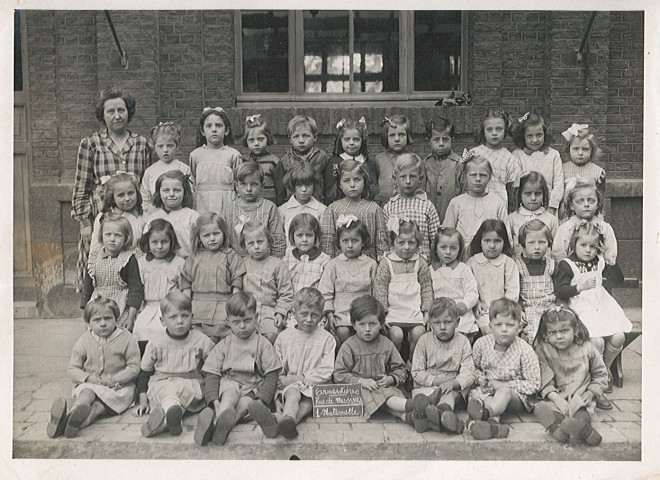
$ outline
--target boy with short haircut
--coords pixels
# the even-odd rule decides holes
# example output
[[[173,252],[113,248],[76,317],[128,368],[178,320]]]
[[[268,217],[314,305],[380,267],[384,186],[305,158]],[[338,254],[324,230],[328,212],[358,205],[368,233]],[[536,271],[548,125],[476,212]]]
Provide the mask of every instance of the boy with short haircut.
[[[298,434],[296,425],[312,412],[313,385],[329,383],[333,374],[335,358],[335,341],[331,334],[318,326],[323,316],[324,298],[318,290],[310,287],[304,287],[294,295],[294,316],[297,323],[297,327],[284,330],[277,338],[274,345],[283,367],[279,378],[276,396],[277,413],[273,415],[264,403],[254,401],[248,407],[250,414],[260,426],[266,438],[274,438],[278,433],[287,438],[295,438]]]
[[[314,216],[320,223],[324,212],[325,212],[326,206],[316,199],[313,195],[318,180],[312,168],[309,164],[298,164],[288,171],[284,178],[284,184],[287,189],[293,193],[287,202],[279,207],[279,212],[284,222],[285,237],[287,244],[287,250],[294,248],[289,242],[289,226],[293,218],[300,213],[308,213]]]
[[[291,151],[282,157],[274,172],[274,180],[278,206],[283,205],[292,194],[291,190],[285,187],[284,177],[291,168],[298,164],[309,164],[312,168],[314,175],[318,180],[314,187],[314,196],[318,201],[323,201],[323,175],[329,160],[328,155],[315,146],[318,130],[316,122],[313,118],[302,115],[297,115],[289,121],[287,128],[289,141],[292,147]]]
[[[414,382],[412,394],[418,410],[421,403],[426,403],[425,413],[430,423],[429,427],[435,430],[462,433],[465,424],[454,413],[457,403],[464,406],[468,391],[477,376],[472,358],[472,351],[469,341],[464,335],[455,333],[460,317],[456,303],[450,298],[442,297],[434,299],[429,311],[429,324],[432,331],[423,335],[418,342],[414,352],[411,371]]]
[[[509,432],[509,426],[499,424],[499,416],[506,412],[531,411],[533,395],[540,389],[540,369],[538,359],[532,347],[518,336],[521,330],[522,310],[518,303],[505,297],[491,302],[489,313],[491,333],[476,340],[473,350],[473,359],[477,374],[478,386],[471,391],[468,406],[469,417],[467,428],[476,439],[505,438]]]
[[[405,153],[398,156],[394,164],[393,179],[397,193],[384,205],[383,210],[386,220],[393,216],[415,222],[421,232],[423,240],[419,246],[419,254],[430,264],[431,245],[441,224],[437,210],[432,202],[428,200],[427,195],[422,188],[425,183],[425,174],[421,159],[413,154]]]

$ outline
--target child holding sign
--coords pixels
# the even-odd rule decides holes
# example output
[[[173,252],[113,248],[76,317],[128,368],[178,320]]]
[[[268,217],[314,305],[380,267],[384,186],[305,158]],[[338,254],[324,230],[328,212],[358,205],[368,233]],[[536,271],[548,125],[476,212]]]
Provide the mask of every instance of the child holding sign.
[[[338,352],[335,364],[334,379],[335,383],[351,383],[360,385],[364,402],[365,416],[368,418],[384,404],[387,411],[412,425],[412,408],[406,408],[408,402],[397,386],[403,384],[407,376],[405,364],[393,343],[387,338],[379,334],[385,322],[385,310],[381,303],[372,296],[362,296],[352,302],[349,313],[351,323],[356,333],[345,341]]]
[[[314,385],[327,383],[331,381],[334,364],[335,341],[330,333],[317,325],[323,317],[324,298],[319,291],[310,287],[305,287],[295,293],[294,300],[294,314],[297,324],[295,328],[286,328],[276,339],[274,345],[283,367],[280,375],[275,399],[278,412],[274,416],[265,404],[256,400],[248,404],[248,410],[253,419],[258,423],[266,437],[273,438],[279,433],[286,438],[294,438],[299,434],[296,427],[312,410],[312,391]]]

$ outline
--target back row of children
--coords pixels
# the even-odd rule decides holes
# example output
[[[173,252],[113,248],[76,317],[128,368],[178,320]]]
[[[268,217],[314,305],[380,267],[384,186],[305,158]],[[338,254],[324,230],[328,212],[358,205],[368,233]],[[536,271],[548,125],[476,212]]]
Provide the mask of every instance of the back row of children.
[[[131,333],[118,326],[119,308],[113,300],[99,297],[88,302],[82,315],[90,328],[75,343],[68,371],[74,383],[72,404],[62,397],[53,401],[46,433],[52,438],[64,435],[69,439],[101,417],[119,414],[129,408],[137,391],[140,399],[132,414],[149,416],[140,429],[145,438],[167,431],[174,436],[182,433],[182,418],[186,412],[199,412],[193,441],[201,446],[207,443],[224,444],[236,423],[245,419],[248,413],[269,439],[279,434],[292,439],[298,435],[297,424],[312,412],[312,387],[333,382],[360,384],[366,418],[381,408],[414,427],[420,434],[428,430],[461,434],[465,427],[477,440],[508,437],[509,427],[499,422],[500,414],[531,411],[556,441],[598,445],[602,438],[590,423],[594,405],[607,384],[607,369],[589,338],[589,331],[569,308],[553,307],[543,312],[534,350],[518,336],[523,324],[520,304],[507,298],[496,299],[490,306],[490,333],[477,340],[473,349],[466,337],[457,332],[460,311],[453,300],[443,297],[433,300],[429,312],[430,331],[422,336],[412,361],[413,397],[407,399],[399,388],[408,376],[405,364],[391,341],[379,334],[386,321],[386,311],[375,297],[368,295],[356,298],[350,305],[350,320],[356,334],[342,345],[335,358],[335,340],[320,326],[325,300],[318,290],[306,287],[295,293],[293,306],[296,325],[278,336],[273,347],[257,330],[258,310],[257,299],[245,292],[234,293],[225,304],[231,333],[216,345],[204,334],[191,328],[192,308],[190,300],[177,290],[169,293],[160,301],[164,331],[150,340],[141,361],[137,341]],[[467,425],[455,415],[457,409],[468,407]]]

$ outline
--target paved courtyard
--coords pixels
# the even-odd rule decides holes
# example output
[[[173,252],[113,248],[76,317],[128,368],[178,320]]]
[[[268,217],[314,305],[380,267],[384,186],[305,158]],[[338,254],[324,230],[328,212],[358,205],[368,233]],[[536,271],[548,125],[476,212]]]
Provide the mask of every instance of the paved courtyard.
[[[509,438],[499,440],[476,441],[468,434],[454,435],[432,432],[418,434],[413,428],[386,414],[378,414],[368,421],[360,419],[308,419],[299,426],[300,436],[293,440],[265,438],[256,424],[252,422],[236,425],[224,446],[211,445],[200,448],[192,442],[197,415],[184,417],[184,432],[176,438],[165,434],[148,439],[141,438],[140,427],[145,418],[134,418],[129,411],[120,416],[105,419],[80,432],[76,439],[50,439],[45,435],[51,402],[58,396],[70,396],[71,384],[66,372],[72,345],[85,328],[81,319],[42,320],[38,319],[15,319],[14,327],[13,458],[91,458],[154,459],[167,458],[190,459],[261,459],[284,460],[289,458],[360,460],[385,459],[398,460],[641,460],[641,361],[642,337],[638,338],[623,352],[624,386],[608,396],[614,405],[613,411],[598,411],[594,425],[603,437],[603,444],[596,448],[558,444],[547,437],[542,427],[533,421],[531,415],[507,415],[501,420],[511,426]],[[631,317],[641,319],[641,309],[626,309]],[[45,338],[40,327],[45,322],[50,322],[49,337]]]

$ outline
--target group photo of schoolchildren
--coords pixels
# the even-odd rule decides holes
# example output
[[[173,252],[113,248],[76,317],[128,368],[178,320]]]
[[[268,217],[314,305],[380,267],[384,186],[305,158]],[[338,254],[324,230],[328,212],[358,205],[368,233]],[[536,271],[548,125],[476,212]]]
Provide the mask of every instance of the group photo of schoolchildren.
[[[280,158],[270,151],[274,141],[268,116],[257,108],[238,125],[220,105],[199,110],[196,147],[186,159],[177,154],[182,138],[181,119],[162,119],[146,138],[128,129],[137,103],[125,88],[103,88],[94,109],[102,129],[81,141],[78,151],[71,214],[80,225],[77,272],[85,333],[75,342],[67,371],[73,383],[72,398],[57,398],[51,406],[47,436],[71,438],[99,419],[128,411],[142,419],[141,436],[181,435],[183,416],[196,415],[194,444],[225,445],[237,423],[256,422],[266,438],[296,439],[300,422],[313,413],[313,387],[328,384],[360,384],[365,419],[382,409],[420,433],[467,434],[478,440],[508,437],[510,427],[499,420],[502,414],[528,412],[543,426],[549,441],[597,446],[603,439],[591,422],[595,409],[613,409],[607,395],[615,388],[611,369],[633,325],[610,292],[624,280],[625,265],[617,263],[617,234],[603,216],[606,173],[600,164],[599,129],[586,117],[581,124],[551,125],[536,111],[506,112],[489,108],[480,120],[471,147],[458,152],[454,145],[456,125],[441,116],[425,119],[425,137],[413,137],[411,120],[401,113],[382,118],[337,118],[332,152],[318,147],[318,121],[304,113],[292,116],[286,126],[290,150]],[[425,145],[425,156],[411,152],[411,144]],[[380,146],[368,144],[379,134]]]

